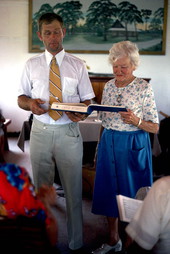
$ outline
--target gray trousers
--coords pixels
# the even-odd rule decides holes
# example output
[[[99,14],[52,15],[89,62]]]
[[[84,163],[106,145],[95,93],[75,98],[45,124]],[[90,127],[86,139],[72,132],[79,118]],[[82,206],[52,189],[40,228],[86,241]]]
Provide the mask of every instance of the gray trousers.
[[[55,170],[55,164],[56,164],[61,182],[62,186],[64,190],[66,200],[67,218],[67,222],[68,238],[69,248],[74,250],[80,248],[83,244],[83,229],[82,206],[82,162],[83,150],[82,139],[78,123],[72,123],[64,125],[54,125],[44,124],[36,119],[34,118],[31,131],[30,142],[30,154],[32,166],[33,176],[33,180],[36,188],[38,188],[43,184],[50,186],[52,186],[54,182]]]

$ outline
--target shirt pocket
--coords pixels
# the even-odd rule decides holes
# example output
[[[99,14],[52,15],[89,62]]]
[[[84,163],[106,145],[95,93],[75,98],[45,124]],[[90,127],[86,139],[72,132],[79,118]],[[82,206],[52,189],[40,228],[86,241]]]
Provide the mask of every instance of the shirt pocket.
[[[62,89],[64,94],[68,96],[74,96],[78,95],[78,80],[76,79],[71,78],[67,77],[64,77],[63,83],[63,87]]]

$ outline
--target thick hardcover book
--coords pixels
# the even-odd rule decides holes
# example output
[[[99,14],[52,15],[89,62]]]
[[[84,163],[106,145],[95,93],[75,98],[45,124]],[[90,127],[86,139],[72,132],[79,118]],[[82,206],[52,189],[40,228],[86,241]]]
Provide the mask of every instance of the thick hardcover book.
[[[107,111],[112,112],[127,111],[127,109],[125,107],[119,106],[106,105],[96,104],[91,104],[87,106],[86,104],[82,103],[61,103],[53,102],[51,106],[52,111],[53,110],[60,111],[74,112],[86,114],[91,114],[93,110],[94,111]]]
[[[140,200],[131,198],[121,195],[117,195],[117,200],[118,208],[119,212],[120,220],[124,222],[130,222],[133,217],[134,216],[136,212],[142,204],[143,202],[143,200]]]

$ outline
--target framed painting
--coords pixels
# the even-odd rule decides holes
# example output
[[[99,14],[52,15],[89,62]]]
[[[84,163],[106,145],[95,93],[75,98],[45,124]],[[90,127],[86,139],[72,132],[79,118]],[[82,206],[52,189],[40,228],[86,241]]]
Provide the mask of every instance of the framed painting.
[[[39,17],[46,12],[54,12],[62,16],[66,29],[66,35],[63,44],[66,51],[73,53],[97,53],[104,54],[108,52],[113,43],[124,40],[129,40],[135,42],[138,46],[141,54],[165,55],[166,46],[167,13],[168,7],[168,0],[156,0],[152,1],[144,0],[131,0],[127,1],[115,0],[85,0],[87,1],[80,0],[76,1],[66,0],[29,0],[29,52],[42,52],[44,49],[43,43],[38,39],[37,33],[37,22]]]

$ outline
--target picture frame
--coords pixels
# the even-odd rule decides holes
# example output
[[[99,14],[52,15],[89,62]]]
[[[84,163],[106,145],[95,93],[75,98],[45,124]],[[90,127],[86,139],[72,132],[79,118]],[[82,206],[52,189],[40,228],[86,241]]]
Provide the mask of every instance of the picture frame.
[[[75,1],[78,5],[73,6],[74,1],[62,0],[29,0],[29,52],[32,53],[45,51],[43,44],[38,38],[37,33],[37,20],[43,13],[50,12],[54,12],[62,16],[66,29],[66,35],[63,42],[64,47],[67,52],[74,53],[99,54],[108,54],[109,50],[114,43],[123,40],[130,40],[138,45],[140,54],[151,55],[165,55],[166,51],[166,36],[167,22],[168,0],[156,0],[152,1],[144,0],[131,0],[127,1],[117,0],[110,0],[102,2],[103,0],[94,1],[90,0],[85,1],[81,0]],[[68,19],[71,15],[72,19]],[[104,12],[105,16],[102,16]]]

